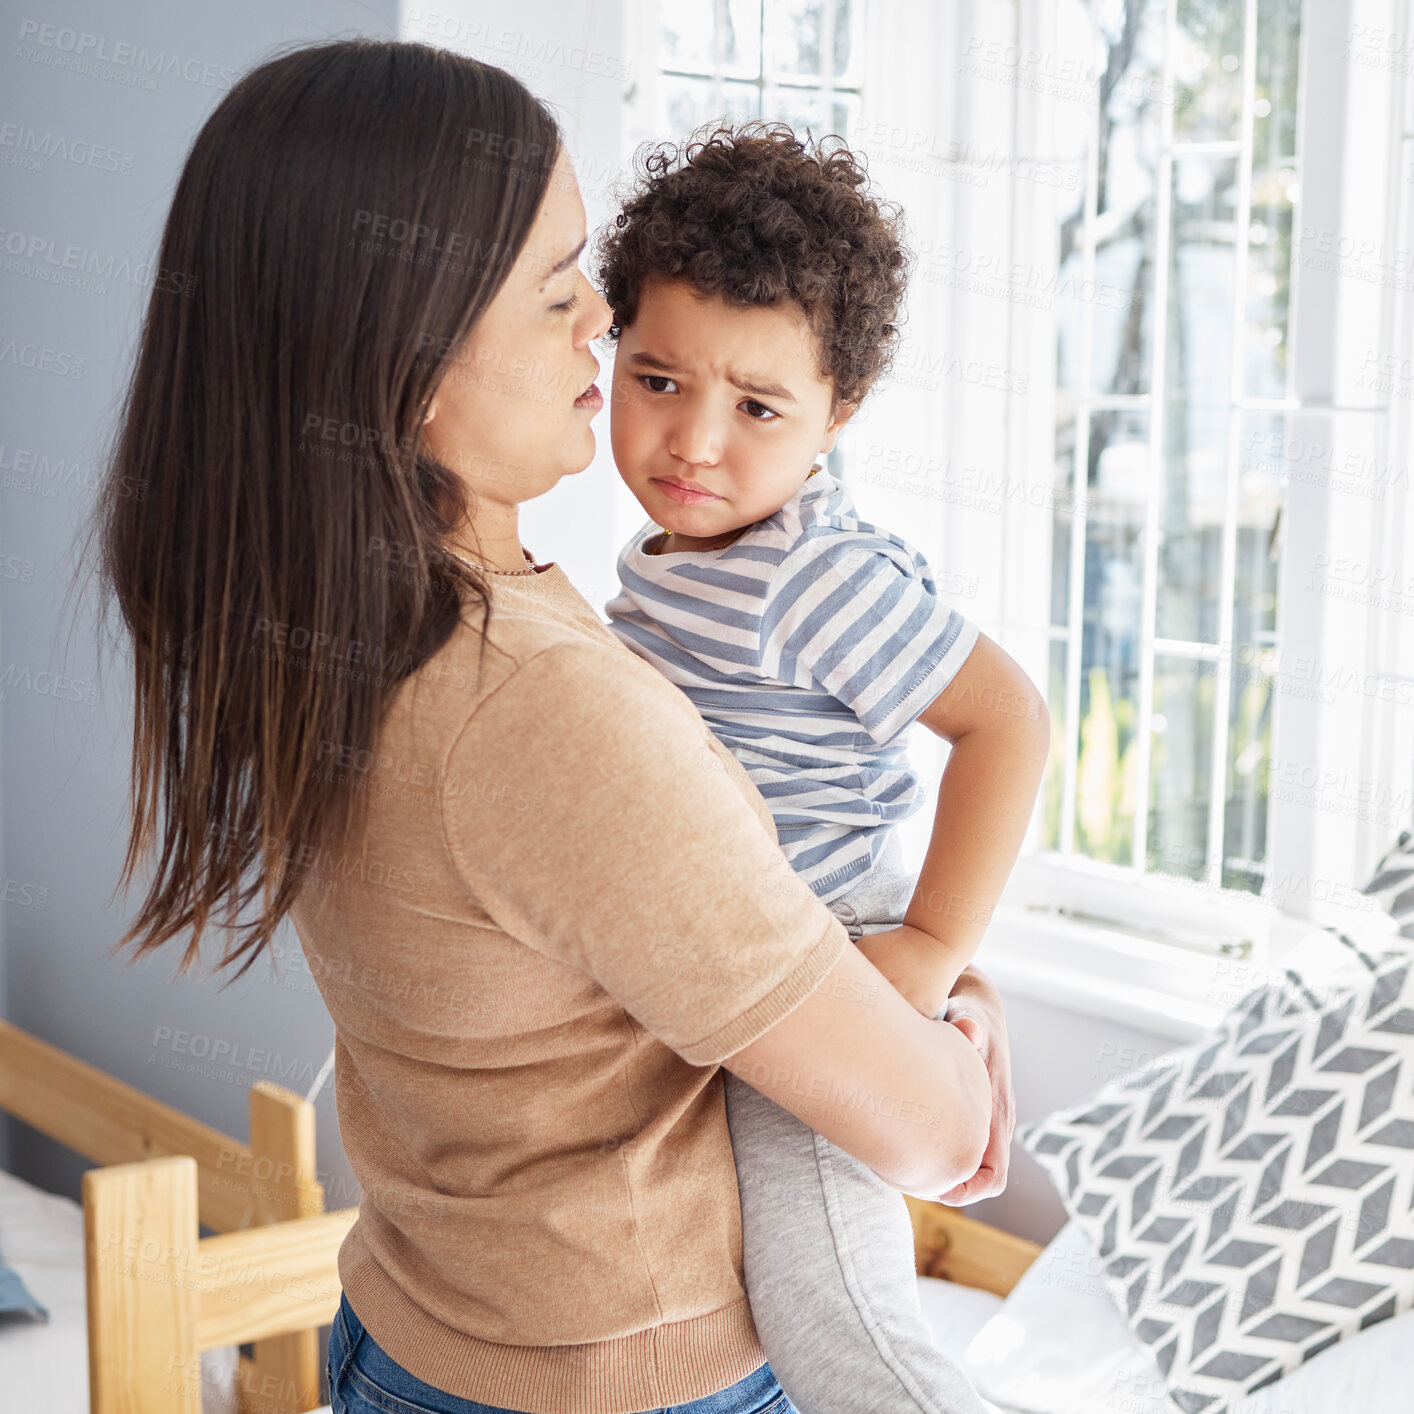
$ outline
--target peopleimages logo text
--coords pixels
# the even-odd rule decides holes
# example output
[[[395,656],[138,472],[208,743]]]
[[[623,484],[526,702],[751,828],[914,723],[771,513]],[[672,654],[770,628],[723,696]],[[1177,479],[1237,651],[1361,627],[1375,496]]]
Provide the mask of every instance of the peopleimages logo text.
[[[219,66],[193,58],[184,59],[178,54],[125,41],[112,41],[108,37],[24,17],[19,24],[19,40],[28,41],[42,49],[90,63],[103,63],[162,77],[175,74],[185,81],[211,87],[230,88],[235,82],[235,70],[230,66]]]

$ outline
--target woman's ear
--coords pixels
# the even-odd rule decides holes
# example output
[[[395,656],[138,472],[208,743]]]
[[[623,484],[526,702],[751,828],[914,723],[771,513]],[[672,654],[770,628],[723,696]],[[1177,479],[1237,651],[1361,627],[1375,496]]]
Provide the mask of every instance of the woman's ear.
[[[841,403],[837,407],[832,420],[826,429],[826,435],[821,447],[821,455],[827,455],[833,450],[839,433],[857,410],[857,404],[849,403]]]

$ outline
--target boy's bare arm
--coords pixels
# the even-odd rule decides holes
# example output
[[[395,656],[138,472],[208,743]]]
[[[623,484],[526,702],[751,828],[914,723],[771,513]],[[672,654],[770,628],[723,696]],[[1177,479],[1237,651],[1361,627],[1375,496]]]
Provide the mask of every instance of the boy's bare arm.
[[[902,928],[864,936],[858,946],[905,997],[930,1018],[942,1010],[957,979],[975,953],[1021,847],[1046,764],[1051,724],[1044,698],[1018,664],[994,641],[982,634],[950,684],[917,719],[953,746],[941,778],[931,839]]]

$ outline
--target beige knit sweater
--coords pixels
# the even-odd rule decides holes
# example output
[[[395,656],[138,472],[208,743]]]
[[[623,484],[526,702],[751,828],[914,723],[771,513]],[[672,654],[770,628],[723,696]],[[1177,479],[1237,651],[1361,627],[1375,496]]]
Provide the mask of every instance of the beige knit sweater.
[[[733,1384],[764,1361],[742,1286],[740,1214],[718,1062],[756,1039],[805,998],[848,944],[844,927],[785,864],[766,802],[681,692],[619,642],[554,564],[537,575],[493,577],[493,616],[480,671],[480,632],[465,625],[396,694],[373,755],[357,757],[334,742],[320,748],[325,771],[373,796],[364,850],[312,860],[292,918],[337,1031],[336,1090],[341,1136],[364,1197],[338,1263],[346,1294],[375,1341],[415,1376],[454,1395],[537,1414],[616,1414],[691,1401]]]

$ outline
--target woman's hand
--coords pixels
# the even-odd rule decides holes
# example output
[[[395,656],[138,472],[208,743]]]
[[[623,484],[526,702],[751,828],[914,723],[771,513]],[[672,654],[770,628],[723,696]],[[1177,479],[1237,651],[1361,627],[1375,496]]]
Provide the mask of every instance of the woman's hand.
[[[1015,1123],[1015,1099],[1011,1082],[1011,1058],[1003,1008],[995,984],[970,965],[962,973],[948,1003],[945,1019],[957,1025],[977,1048],[985,1064],[992,1087],[992,1113],[989,1139],[979,1168],[974,1175],[935,1199],[939,1202],[956,1207],[1001,1194],[1006,1186],[1011,1142]]]

